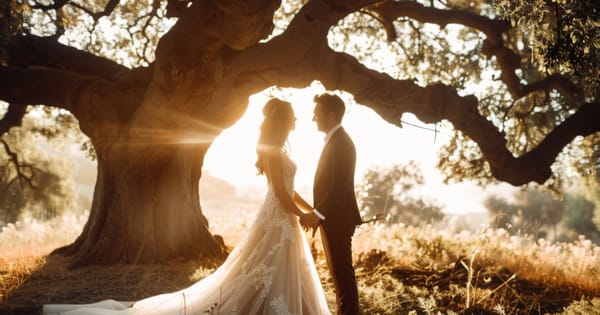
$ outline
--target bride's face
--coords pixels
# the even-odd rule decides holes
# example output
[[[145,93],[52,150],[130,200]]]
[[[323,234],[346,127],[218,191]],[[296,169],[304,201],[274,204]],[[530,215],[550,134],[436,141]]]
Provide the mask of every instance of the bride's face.
[[[286,121],[282,123],[282,128],[283,128],[287,129],[284,131],[288,132],[294,130],[296,126],[297,119],[294,112],[290,110],[291,111],[287,111],[286,113],[282,118]]]
[[[295,130],[297,120],[298,119],[294,116],[293,115],[290,123],[290,127],[289,130],[292,131],[290,130]]]
[[[280,123],[278,128],[280,130],[274,132],[286,134],[286,138],[288,136],[291,131],[295,130],[297,119],[293,113],[290,116],[283,118],[285,120]]]

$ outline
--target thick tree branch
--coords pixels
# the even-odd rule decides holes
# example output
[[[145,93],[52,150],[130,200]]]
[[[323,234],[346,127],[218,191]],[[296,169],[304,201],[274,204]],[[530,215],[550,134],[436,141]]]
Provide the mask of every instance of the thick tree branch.
[[[205,119],[210,119],[213,124],[223,127],[233,124],[245,110],[244,103],[234,104],[230,107],[224,107],[224,103],[233,104],[225,101],[232,86],[225,84],[234,80],[227,72],[231,70],[226,66],[232,57],[239,52],[254,46],[262,39],[269,35],[273,28],[273,15],[280,4],[279,0],[239,1],[194,1],[178,21],[161,39],[156,50],[156,59],[151,81],[144,97],[142,107],[154,111],[144,111],[143,117],[138,117],[134,123],[139,125],[166,123],[163,117],[150,117],[152,112],[175,109],[187,115],[198,115]],[[155,122],[151,119],[157,119],[161,122]]]
[[[22,104],[39,104],[66,109],[76,116],[80,123],[80,127],[88,136],[94,133],[93,125],[100,123],[127,121],[139,104],[150,81],[153,67],[144,67],[131,70],[113,61],[61,44],[50,38],[43,38],[30,35],[16,39],[10,47],[9,67],[0,67],[0,100]]]
[[[9,53],[9,66],[21,67],[25,68],[30,67],[41,67],[66,70],[81,75],[94,76],[110,80],[114,79],[118,75],[130,70],[129,69],[111,60],[93,55],[87,52],[68,46],[58,43],[55,39],[47,37],[40,37],[33,35],[28,35],[16,38],[10,46]]]
[[[137,71],[128,72],[128,79],[124,85],[122,81],[109,81],[88,76],[83,76],[63,70],[47,69],[23,69],[0,66],[0,99],[10,103],[25,104],[41,104],[69,110],[78,120],[81,130],[90,137],[103,137],[112,130],[129,121],[133,113],[139,107],[147,86],[147,69],[141,68]]]
[[[505,136],[485,117],[478,112],[478,100],[472,95],[460,96],[454,88],[439,84],[420,88],[410,81],[396,80],[387,75],[366,68],[352,57],[341,53],[331,53],[334,57],[318,59],[325,62],[316,62],[315,73],[320,73],[319,78],[328,89],[338,89],[347,91],[353,94],[357,102],[373,109],[382,117],[398,126],[403,112],[411,112],[424,122],[431,123],[447,120],[478,144],[495,178],[518,186],[533,181],[543,184],[551,175],[551,166],[562,149],[577,136],[586,136],[600,131],[600,125],[597,120],[600,115],[600,104],[596,103],[585,104],[575,113],[550,132],[542,142],[531,151],[519,157],[515,157],[506,147]]]
[[[407,1],[408,2],[387,1],[383,1],[365,9],[372,12],[387,24],[392,26],[394,21],[401,17],[407,17],[423,23],[430,23],[439,25],[442,28],[449,24],[460,24],[472,28],[477,29],[489,36],[489,40],[496,44],[502,44],[502,38],[495,35],[500,34],[510,29],[510,24],[504,21],[490,19],[484,16],[470,12],[458,10],[443,10],[432,7],[427,7],[417,2]]]
[[[236,87],[245,90],[241,93],[257,92],[277,82],[280,74],[286,72],[291,74],[285,78],[287,84],[291,84],[290,79],[296,79],[292,86],[302,86],[315,79],[308,74],[303,73],[299,64],[310,58],[309,55],[327,46],[327,36],[329,29],[345,16],[364,7],[382,0],[362,0],[352,1],[330,0],[311,0],[296,14],[285,32],[272,39],[267,43],[255,46],[241,52],[226,66],[234,72],[229,73],[229,77],[236,79]]]
[[[593,103],[585,103],[578,108],[577,112],[567,118],[547,135],[541,143],[536,146],[533,150],[523,156],[531,155],[535,156],[534,160],[541,161],[543,165],[547,165],[547,171],[550,172],[550,166],[554,161],[556,157],[566,145],[570,143],[575,137],[580,136],[585,137],[600,131],[600,125],[599,121],[600,115],[600,102]]]
[[[16,68],[0,66],[0,99],[10,103],[29,104],[42,104],[72,111],[75,105],[73,101],[82,85],[91,80],[93,78],[81,76],[67,71],[48,69],[35,69],[25,70]]]

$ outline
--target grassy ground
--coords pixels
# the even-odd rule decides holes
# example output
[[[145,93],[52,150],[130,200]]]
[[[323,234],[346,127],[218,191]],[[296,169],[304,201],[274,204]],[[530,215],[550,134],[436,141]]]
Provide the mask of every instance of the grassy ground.
[[[574,243],[553,243],[524,236],[512,236],[501,230],[483,229],[477,232],[454,231],[450,223],[443,228],[365,225],[358,230],[354,240],[355,264],[363,314],[600,314],[600,248],[583,238]],[[186,287],[210,273],[218,264],[199,261],[174,261],[164,265],[117,265],[105,267],[87,267],[74,270],[66,270],[68,258],[57,256],[47,256],[51,249],[69,242],[77,236],[85,219],[81,216],[64,218],[43,224],[31,221],[5,228],[0,234],[0,314],[38,314],[43,303],[86,303],[108,298],[129,301]],[[235,243],[243,235],[249,218],[238,216],[237,220],[213,220],[213,229]],[[313,251],[331,309],[335,311],[334,293],[317,238]]]

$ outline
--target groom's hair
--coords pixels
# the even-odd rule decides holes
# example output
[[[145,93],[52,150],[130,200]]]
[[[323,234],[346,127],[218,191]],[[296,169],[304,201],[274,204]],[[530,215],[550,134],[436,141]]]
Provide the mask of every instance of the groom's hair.
[[[314,101],[323,111],[328,112],[332,112],[335,114],[337,121],[341,122],[345,112],[345,105],[342,99],[338,96],[334,94],[323,93],[319,95],[314,96]]]

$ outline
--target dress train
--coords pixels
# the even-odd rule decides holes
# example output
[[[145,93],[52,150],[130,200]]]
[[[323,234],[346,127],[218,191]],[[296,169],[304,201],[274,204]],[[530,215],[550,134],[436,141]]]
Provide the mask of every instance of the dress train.
[[[273,187],[269,183],[269,188],[262,206],[254,222],[245,236],[229,255],[225,262],[209,276],[182,290],[150,297],[136,302],[132,306],[112,300],[107,300],[91,304],[68,305],[63,304],[45,305],[42,314],[49,315],[141,314],[148,315],[197,314],[330,314],[325,297],[305,235],[300,226],[298,218],[285,210],[275,195]],[[296,167],[286,154],[281,153],[284,172],[284,182],[289,193],[293,194],[293,184]]]

